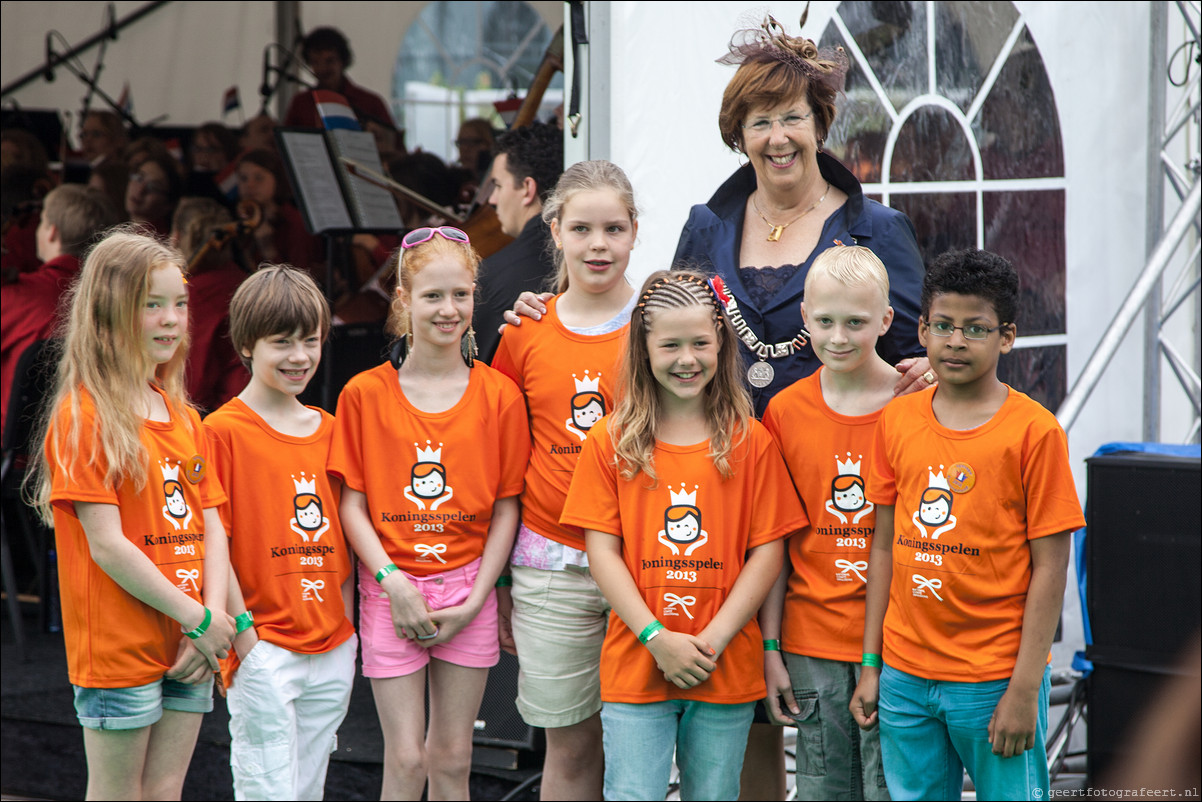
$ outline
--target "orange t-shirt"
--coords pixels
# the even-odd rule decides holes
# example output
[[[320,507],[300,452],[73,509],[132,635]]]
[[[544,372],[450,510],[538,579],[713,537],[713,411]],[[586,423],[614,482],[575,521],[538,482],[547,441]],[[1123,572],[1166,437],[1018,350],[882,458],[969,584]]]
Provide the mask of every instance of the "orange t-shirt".
[[[521,327],[506,327],[491,365],[513,379],[525,395],[529,413],[532,449],[522,502],[523,523],[542,536],[579,550],[585,549],[583,536],[559,524],[563,506],[587,431],[612,409],[618,365],[630,325],[604,335],[592,336],[577,334],[565,327],[556,314],[557,296],[548,302],[546,315],[539,321],[525,321]]]
[[[1031,571],[1029,540],[1077,529],[1085,523],[1070,469],[1066,436],[1053,415],[1027,396],[1010,388],[1006,401],[988,422],[970,430],[951,430],[939,424],[932,410],[933,390],[894,399],[882,412],[869,468],[868,498],[877,504],[894,505],[893,577],[884,628],[884,661],[894,668],[928,680],[987,681],[1011,677],[1016,662]]]
[[[867,566],[875,524],[875,505],[865,498],[864,461],[870,454],[879,411],[864,416],[846,416],[833,411],[824,401],[818,371],[779,392],[768,405],[763,421],[778,443],[810,524],[789,539],[788,550],[792,568],[784,605],[781,640],[784,651],[831,660],[860,662],[862,652]]]
[[[321,410],[322,421],[317,430],[307,437],[295,437],[278,432],[242,401],[235,397],[203,420],[215,471],[230,498],[219,509],[230,540],[230,559],[259,637],[291,651],[309,654],[324,653],[343,643],[355,632],[344,605],[341,586],[350,574],[350,557],[338,518],[339,486],[331,487],[326,468],[334,427],[334,417]]]
[[[468,564],[482,555],[495,501],[520,494],[530,449],[525,406],[521,393],[509,379],[481,362],[472,369],[467,389],[454,407],[439,413],[422,412],[409,403],[401,389],[396,370],[388,362],[351,378],[340,395],[328,468],[350,488],[366,495],[371,519],[390,558],[400,569],[418,576],[440,573]]]
[[[107,460],[100,447],[95,408],[89,394],[81,392],[80,424],[84,452],[76,455],[69,471],[54,463],[53,440],[65,435],[71,419],[70,405],[65,402],[56,415],[46,447],[50,479],[64,632],[70,681],[80,687],[115,688],[140,686],[159,679],[175,662],[182,633],[179,623],[129,594],[92,560],[88,540],[75,511],[75,502],[117,505],[124,534],[176,587],[202,602],[204,543],[204,510],[226,501],[219,480],[196,459],[207,460],[207,451],[198,414],[190,409],[184,422],[173,413],[170,422],[144,421],[141,438],[149,456],[146,486],[139,491],[127,480],[114,489],[106,485]],[[95,454],[86,446],[95,442]]]
[[[739,574],[748,550],[787,536],[807,523],[775,443],[761,424],[753,420],[749,434],[730,456],[735,475],[724,480],[708,455],[709,441],[690,446],[679,446],[656,442],[653,465],[660,482],[653,490],[645,473],[624,481],[615,466],[613,448],[603,420],[589,434],[567,498],[561,523],[621,536],[624,561],[651,612],[669,629],[696,635],[709,623],[725,601]],[[686,691],[665,680],[650,652],[616,614],[612,614],[601,655],[601,696],[607,702],[646,703],[679,698],[732,705],[764,698],[762,635],[754,616],[730,642],[708,681]]]

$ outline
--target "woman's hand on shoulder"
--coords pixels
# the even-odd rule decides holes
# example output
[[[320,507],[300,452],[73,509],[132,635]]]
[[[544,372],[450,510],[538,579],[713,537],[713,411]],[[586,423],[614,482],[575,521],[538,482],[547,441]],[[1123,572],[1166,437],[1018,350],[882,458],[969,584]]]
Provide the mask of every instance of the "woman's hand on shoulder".
[[[919,391],[931,386],[937,382],[935,375],[930,369],[930,362],[926,356],[906,358],[894,367],[901,375],[894,389],[894,396],[899,397],[906,394]]]
[[[687,689],[695,687],[708,679],[716,667],[714,650],[704,641],[695,636],[666,629],[646,644],[666,680],[683,689]]]
[[[522,293],[515,302],[514,308],[504,313],[505,324],[500,327],[499,331],[503,331],[505,325],[521,326],[521,317],[527,317],[539,321],[546,312],[546,304],[555,294],[548,292],[537,294],[527,291]]]

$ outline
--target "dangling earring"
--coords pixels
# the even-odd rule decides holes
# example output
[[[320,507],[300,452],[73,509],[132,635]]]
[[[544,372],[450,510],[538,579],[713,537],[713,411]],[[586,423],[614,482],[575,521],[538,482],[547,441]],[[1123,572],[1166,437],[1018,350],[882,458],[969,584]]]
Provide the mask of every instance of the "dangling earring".
[[[823,147],[825,142],[825,138],[820,138],[817,143],[818,145],[817,152],[820,153],[824,152]]]
[[[474,333],[474,329],[470,325],[468,330],[461,338],[461,354],[465,363],[469,368],[473,367],[475,359],[478,353],[478,349]]]

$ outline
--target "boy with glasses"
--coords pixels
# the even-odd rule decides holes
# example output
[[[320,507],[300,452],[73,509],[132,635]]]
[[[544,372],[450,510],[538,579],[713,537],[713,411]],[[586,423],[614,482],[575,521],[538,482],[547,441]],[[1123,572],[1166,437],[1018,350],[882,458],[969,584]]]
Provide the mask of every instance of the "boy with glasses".
[[[892,799],[959,798],[965,766],[980,798],[1045,799],[1049,789],[1045,744],[1050,676],[1048,657],[1064,594],[1071,532],[1085,524],[1069,465],[1066,436],[1051,412],[997,379],[998,359],[1013,348],[1019,277],[1007,260],[986,251],[972,249],[942,254],[924,278],[919,334],[939,383],[933,389],[897,399],[883,410],[869,467],[867,497],[877,505],[876,528],[869,563],[862,676],[852,700],[852,713],[862,728],[879,724],[886,783]]]

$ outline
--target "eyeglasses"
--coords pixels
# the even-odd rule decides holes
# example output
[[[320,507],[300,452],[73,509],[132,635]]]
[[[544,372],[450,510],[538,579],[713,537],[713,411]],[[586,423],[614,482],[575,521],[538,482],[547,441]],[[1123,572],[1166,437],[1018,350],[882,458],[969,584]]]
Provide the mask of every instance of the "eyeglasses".
[[[745,124],[740,127],[758,136],[767,135],[771,132],[774,123],[779,122],[783,129],[790,131],[797,129],[807,120],[811,117],[812,111],[802,115],[791,113],[781,118],[773,119],[761,118],[749,124]]]
[[[167,186],[157,181],[151,180],[141,173],[135,172],[130,175],[130,182],[144,186],[146,192],[160,194],[167,194],[168,190]]]
[[[927,326],[932,334],[939,337],[950,337],[955,330],[960,330],[965,338],[971,340],[984,340],[993,332],[1004,328],[1010,324],[1006,323],[990,328],[980,324],[970,324],[962,327],[953,325],[946,321],[928,321]]]
[[[404,236],[401,242],[402,248],[406,249],[414,247],[430,240],[437,234],[450,241],[470,245],[470,240],[467,234],[458,228],[443,226],[441,227],[424,227],[412,230]]]

